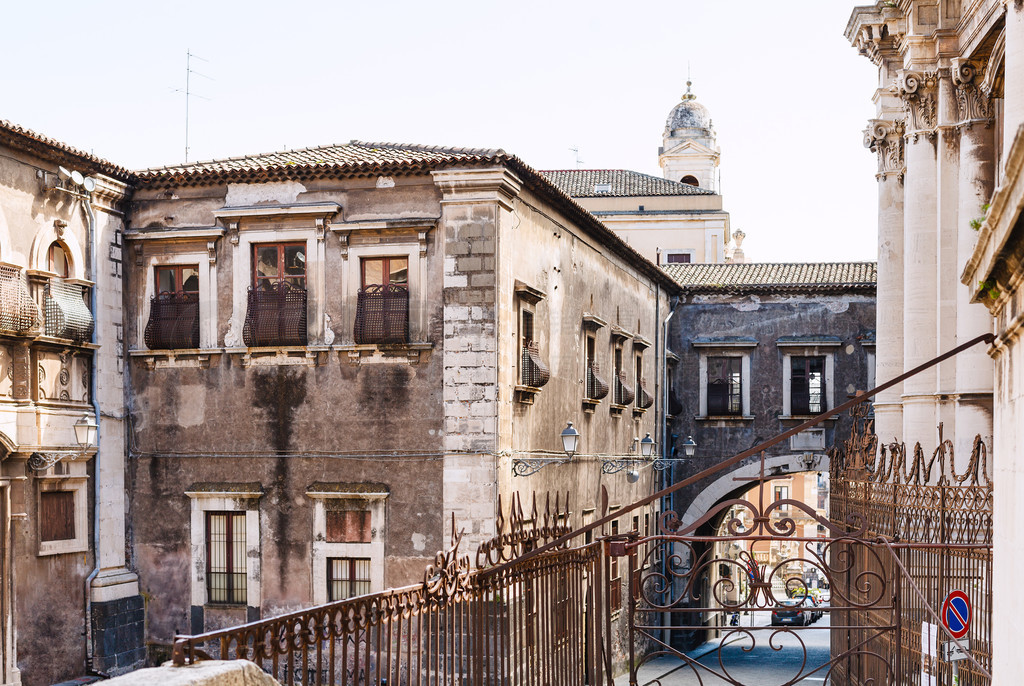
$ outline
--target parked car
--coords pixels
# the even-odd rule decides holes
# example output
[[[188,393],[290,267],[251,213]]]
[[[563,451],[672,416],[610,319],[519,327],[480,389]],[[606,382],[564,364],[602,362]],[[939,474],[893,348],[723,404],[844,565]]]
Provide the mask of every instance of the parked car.
[[[792,625],[803,626],[810,623],[810,613],[800,600],[787,600],[779,602],[779,607],[772,611],[771,616],[771,625],[775,626],[780,625]]]
[[[812,623],[818,620],[824,615],[820,608],[821,604],[813,595],[807,597],[805,604],[809,607],[811,614],[811,621]]]

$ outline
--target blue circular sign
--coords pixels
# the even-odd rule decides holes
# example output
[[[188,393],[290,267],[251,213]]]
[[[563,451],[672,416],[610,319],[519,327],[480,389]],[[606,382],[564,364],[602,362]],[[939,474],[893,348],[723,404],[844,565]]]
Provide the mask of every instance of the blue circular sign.
[[[957,590],[951,592],[944,601],[941,615],[943,623],[955,639],[959,639],[967,634],[970,626],[972,610],[969,598],[963,591]]]

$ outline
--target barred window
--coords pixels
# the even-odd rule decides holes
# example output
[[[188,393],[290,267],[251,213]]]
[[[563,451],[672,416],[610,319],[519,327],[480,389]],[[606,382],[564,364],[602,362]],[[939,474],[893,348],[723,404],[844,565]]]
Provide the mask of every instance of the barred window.
[[[712,415],[742,415],[742,357],[708,357],[707,362],[707,414]]]
[[[371,593],[370,568],[371,562],[369,558],[328,558],[327,566],[328,601],[335,601]]]
[[[246,512],[223,512],[207,511],[206,516],[207,577],[207,602],[211,604],[245,604],[247,596],[246,537]]]
[[[825,357],[821,356],[809,357],[802,357],[792,356],[791,361],[791,384],[790,388],[791,414],[819,414],[827,410],[825,398]]]

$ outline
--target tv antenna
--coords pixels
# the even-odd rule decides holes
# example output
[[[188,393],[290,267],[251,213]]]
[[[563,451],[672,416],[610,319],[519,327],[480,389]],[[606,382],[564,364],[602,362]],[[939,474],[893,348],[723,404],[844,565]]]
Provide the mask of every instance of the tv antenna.
[[[194,54],[187,49],[186,86],[184,90],[175,88],[173,92],[179,93],[184,92],[185,96],[185,140],[184,161],[188,162],[190,148],[189,143],[189,114],[190,98],[195,97],[208,101],[211,99],[192,92],[190,83],[192,74],[205,78],[212,81],[212,77],[203,74],[192,69],[191,64],[193,58],[208,63],[208,60]]]
[[[574,152],[575,156],[576,166],[578,168],[582,167],[583,161],[580,156],[578,146],[574,146],[569,148],[570,151]]]

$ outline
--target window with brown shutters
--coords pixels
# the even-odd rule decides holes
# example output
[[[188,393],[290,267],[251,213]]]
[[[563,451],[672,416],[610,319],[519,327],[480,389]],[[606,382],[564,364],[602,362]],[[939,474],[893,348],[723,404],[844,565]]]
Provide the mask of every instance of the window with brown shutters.
[[[331,543],[370,543],[372,538],[371,521],[371,512],[367,510],[350,510],[346,511],[326,511],[326,542]]]
[[[75,532],[74,491],[48,491],[40,493],[40,535],[42,541],[50,541],[69,540],[75,538]]]

